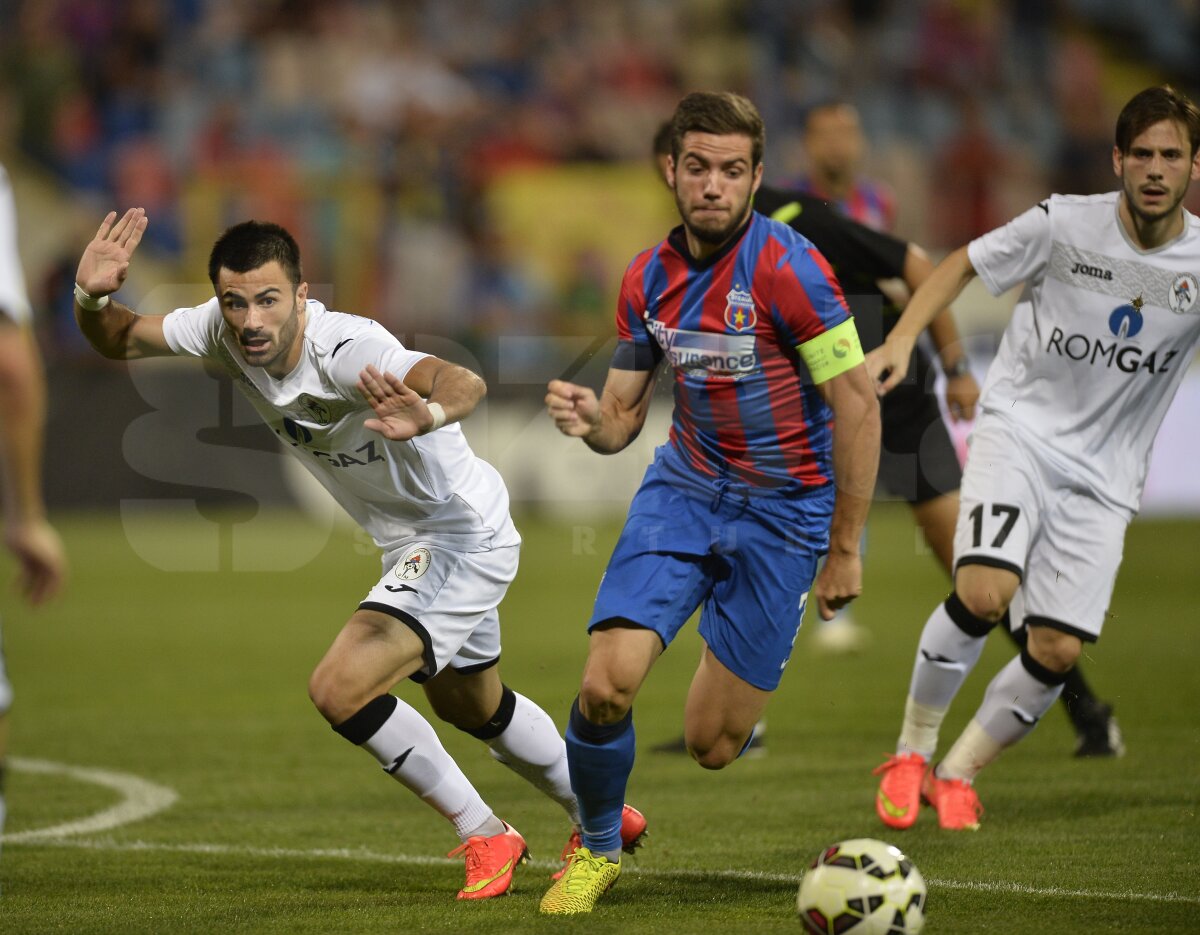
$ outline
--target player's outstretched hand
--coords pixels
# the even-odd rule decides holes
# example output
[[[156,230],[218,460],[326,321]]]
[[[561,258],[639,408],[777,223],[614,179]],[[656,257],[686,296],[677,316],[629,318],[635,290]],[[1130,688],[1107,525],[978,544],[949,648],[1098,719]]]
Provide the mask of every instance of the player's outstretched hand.
[[[573,437],[581,437],[586,435],[598,424],[600,416],[600,406],[594,391],[588,388],[561,380],[552,380],[548,385],[548,391],[545,399],[548,413],[558,429],[564,434]]]
[[[365,428],[379,433],[389,440],[405,441],[431,430],[434,424],[434,418],[423,398],[390,372],[381,371],[369,364],[360,374],[357,386],[360,393],[371,406],[377,417],[373,419],[367,419],[364,423]]]
[[[913,350],[913,341],[892,335],[884,343],[867,354],[865,362],[868,372],[875,384],[878,395],[883,396],[901,382],[907,374]]]
[[[95,237],[88,245],[81,258],[76,276],[76,283],[92,297],[97,298],[117,291],[125,281],[131,258],[139,243],[148,224],[148,219],[143,208],[131,208],[118,220],[115,212],[109,212],[100,226]]]
[[[818,575],[813,587],[813,593],[816,598],[820,617],[825,620],[832,620],[838,611],[860,595],[862,590],[862,570],[861,557],[855,553],[840,553],[830,552]]]
[[[5,545],[19,562],[18,583],[23,596],[35,606],[56,594],[61,588],[66,576],[67,562],[61,540],[52,526],[43,520],[38,520],[6,526],[4,533]]]

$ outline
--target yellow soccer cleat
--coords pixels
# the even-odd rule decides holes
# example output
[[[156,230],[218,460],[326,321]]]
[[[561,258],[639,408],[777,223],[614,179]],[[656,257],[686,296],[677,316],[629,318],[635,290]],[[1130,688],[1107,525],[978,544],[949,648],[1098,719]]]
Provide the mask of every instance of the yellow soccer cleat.
[[[593,856],[588,848],[580,846],[573,853],[563,874],[544,895],[540,904],[540,911],[545,914],[571,915],[591,912],[599,898],[615,884],[621,872],[621,865],[619,861],[615,863],[602,856]]]
[[[647,833],[647,821],[642,813],[630,805],[623,805],[621,828],[622,851],[632,854],[640,846]],[[562,867],[550,876],[552,880],[558,880],[564,873],[574,852],[583,845],[580,831],[574,829],[560,856]]]

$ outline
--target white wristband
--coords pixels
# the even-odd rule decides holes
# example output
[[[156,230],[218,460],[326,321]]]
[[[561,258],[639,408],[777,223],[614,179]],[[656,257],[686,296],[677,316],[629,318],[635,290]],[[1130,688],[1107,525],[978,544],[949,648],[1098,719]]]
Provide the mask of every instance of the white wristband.
[[[74,294],[75,302],[82,308],[87,311],[94,312],[102,309],[109,304],[110,299],[107,294],[98,298],[93,296],[88,293],[77,283],[74,284]]]
[[[433,419],[433,423],[431,427],[428,431],[430,432],[438,430],[446,424],[446,415],[443,406],[436,402],[428,402],[427,407]]]

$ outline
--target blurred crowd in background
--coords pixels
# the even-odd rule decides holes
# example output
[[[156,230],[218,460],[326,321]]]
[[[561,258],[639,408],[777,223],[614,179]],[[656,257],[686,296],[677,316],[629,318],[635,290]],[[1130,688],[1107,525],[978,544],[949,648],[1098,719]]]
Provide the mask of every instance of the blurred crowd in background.
[[[54,238],[31,236],[25,258],[51,358],[81,351],[70,317],[70,288],[77,255],[106,210],[143,205],[152,219],[143,251],[153,256],[160,281],[202,285],[206,250],[223,227],[247,217],[275,220],[294,230],[305,252],[308,281],[326,285],[332,306],[377,318],[400,335],[432,330],[486,356],[498,335],[608,333],[620,269],[600,246],[617,240],[622,258],[664,235],[672,207],[649,159],[652,133],[689,89],[732,89],[750,95],[767,118],[767,181],[787,186],[804,175],[803,125],[812,104],[838,97],[857,106],[869,145],[863,169],[896,192],[895,232],[939,253],[993,227],[1052,191],[1084,193],[1111,189],[1111,129],[1120,104],[1142,86],[1167,80],[1194,94],[1200,81],[1200,3],[1170,0],[478,0],[0,0],[0,156],[17,183],[24,229],[66,231]]]

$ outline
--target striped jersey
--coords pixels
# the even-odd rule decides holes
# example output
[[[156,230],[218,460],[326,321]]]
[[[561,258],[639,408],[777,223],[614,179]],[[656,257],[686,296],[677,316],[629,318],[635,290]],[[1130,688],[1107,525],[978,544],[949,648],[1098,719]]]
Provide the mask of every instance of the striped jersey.
[[[683,466],[701,478],[727,480],[788,493],[825,485],[832,480],[830,410],[813,384],[797,348],[851,318],[834,272],[810,241],[787,226],[753,211],[747,225],[716,253],[699,262],[691,257],[681,225],[662,242],[634,258],[624,274],[616,316],[619,344],[612,364],[616,369],[649,370],[665,359],[674,372],[674,411],[668,446]]]
[[[1021,283],[1025,284],[982,390],[981,409],[1009,422],[1043,454],[1101,500],[1133,513],[1138,509],[1155,435],[1200,343],[1200,219],[1185,211],[1183,231],[1174,239],[1153,249],[1141,249],[1129,239],[1119,218],[1120,192],[1086,196],[1053,196],[1001,227],[969,243],[968,252],[972,265],[993,296]]]

